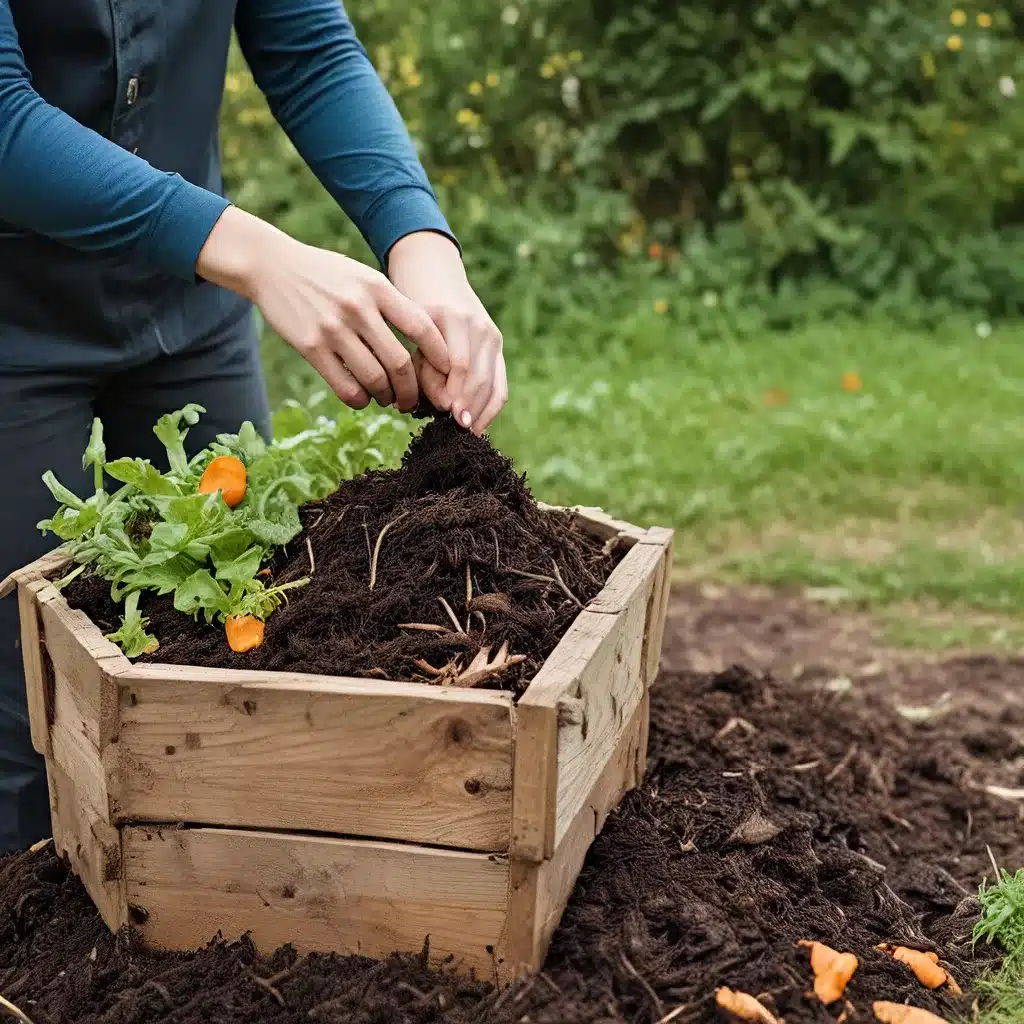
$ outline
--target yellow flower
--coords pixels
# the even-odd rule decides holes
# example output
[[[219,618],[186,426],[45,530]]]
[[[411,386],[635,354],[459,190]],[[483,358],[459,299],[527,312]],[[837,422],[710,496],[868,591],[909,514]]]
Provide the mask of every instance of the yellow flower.
[[[404,54],[399,57],[398,65],[399,73],[403,78],[407,78],[416,71],[415,60],[412,55]]]
[[[955,52],[962,49],[963,42],[960,36],[955,34],[948,37],[947,42],[947,46],[949,50]]]
[[[979,13],[977,16],[977,23],[980,28],[989,28],[992,26],[993,20],[991,15],[987,13]]]
[[[469,108],[462,108],[457,112],[456,119],[459,124],[466,126],[472,126],[478,121],[479,116],[476,112]]]
[[[483,92],[483,85],[478,81],[472,81],[468,87],[468,92],[473,96],[480,96]]]
[[[927,52],[922,55],[921,61],[922,73],[925,78],[933,78],[936,73],[936,65],[935,60],[932,54]]]
[[[559,54],[555,54],[549,59],[556,71],[563,71],[567,66],[567,61],[565,57]]]
[[[545,62],[540,69],[540,74],[543,78],[548,79],[553,78],[556,72],[555,68],[551,62]]]
[[[962,26],[966,24],[967,18],[966,13],[961,9],[955,9],[951,12],[950,19],[951,24],[955,26]]]
[[[584,58],[581,50],[575,49],[568,53],[568,59],[570,63],[579,63]]]
[[[663,298],[659,298],[654,303],[653,308],[655,313],[659,315],[664,315],[669,310],[668,302]]]
[[[486,82],[487,86],[493,88],[498,86],[500,82],[500,77],[498,73],[494,72],[490,72],[486,77]]]
[[[406,77],[406,84],[412,88],[418,88],[422,83],[422,75],[418,72],[414,72]]]

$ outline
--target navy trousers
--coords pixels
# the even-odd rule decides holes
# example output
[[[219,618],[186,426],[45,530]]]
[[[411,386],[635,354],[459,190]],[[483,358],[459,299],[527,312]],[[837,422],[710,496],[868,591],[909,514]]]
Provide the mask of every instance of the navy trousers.
[[[60,481],[84,497],[91,493],[91,473],[82,472],[81,460],[94,415],[103,418],[108,457],[139,456],[166,467],[165,452],[151,430],[159,416],[195,401],[208,410],[185,442],[191,454],[208,444],[218,433],[235,431],[247,418],[269,439],[270,418],[255,328],[250,317],[222,332],[199,340],[172,354],[160,352],[149,358],[93,361],[86,367],[44,365],[34,368],[4,366],[0,327],[0,483],[0,578],[36,559],[59,543],[52,535],[42,536],[35,524],[53,513],[56,504],[40,479],[51,468]],[[51,834],[44,760],[31,747],[15,595],[0,601],[0,854],[17,851]]]

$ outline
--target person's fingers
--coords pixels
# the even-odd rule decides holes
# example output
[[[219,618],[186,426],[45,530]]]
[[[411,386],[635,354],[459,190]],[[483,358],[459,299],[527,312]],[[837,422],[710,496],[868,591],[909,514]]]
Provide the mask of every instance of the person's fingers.
[[[440,330],[425,310],[404,295],[383,277],[375,295],[377,306],[381,314],[410,340],[424,356],[426,360],[441,373],[446,375],[451,371],[450,353]]]
[[[489,401],[482,412],[474,422],[473,429],[478,435],[483,434],[495,420],[508,400],[508,393],[507,373],[503,354],[500,350],[497,355],[494,385]]]
[[[421,390],[435,408],[440,411],[448,411],[452,405],[447,390],[445,376],[424,359],[420,353],[416,352],[413,356],[413,362]]]
[[[349,372],[364,389],[382,406],[389,406],[394,401],[394,397],[387,372],[363,339],[352,330],[345,326],[334,332],[335,350]]]
[[[419,387],[411,355],[396,337],[378,312],[373,311],[361,326],[361,332],[366,342],[387,374],[397,407],[401,412],[410,412],[415,408],[419,397]]]
[[[484,316],[470,323],[470,334],[472,350],[472,362],[471,369],[462,388],[461,399],[463,408],[470,414],[471,428],[476,432],[478,419],[486,407],[494,390],[497,365],[497,356],[501,349],[502,341],[500,333],[489,319]]]
[[[471,341],[468,322],[457,317],[446,317],[442,323],[450,360],[451,369],[447,377],[446,388],[450,401],[451,413],[458,423],[466,429],[472,426],[472,414],[464,393],[466,383],[472,368]]]
[[[336,353],[328,348],[320,347],[313,350],[306,355],[307,360],[344,404],[355,409],[365,408],[370,403],[370,396],[346,368]]]

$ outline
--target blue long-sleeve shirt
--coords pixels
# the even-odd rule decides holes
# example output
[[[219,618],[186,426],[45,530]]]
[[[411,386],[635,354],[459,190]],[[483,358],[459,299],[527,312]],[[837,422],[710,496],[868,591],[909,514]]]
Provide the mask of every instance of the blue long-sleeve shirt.
[[[5,302],[4,281],[18,276],[18,258],[37,251],[62,265],[50,283],[59,300],[62,278],[93,274],[105,287],[100,302],[123,290],[127,305],[149,302],[150,313],[126,318],[133,325],[153,313],[172,294],[167,278],[195,287],[195,259],[226,205],[219,166],[217,124],[232,26],[236,29],[244,55],[273,112],[313,171],[358,227],[383,265],[390,247],[403,235],[423,229],[451,234],[397,110],[371,64],[339,0],[84,0],[0,0],[0,322],[39,319],[19,310],[15,295]],[[110,317],[126,319],[124,310],[109,309]],[[55,245],[75,253],[58,255]]]

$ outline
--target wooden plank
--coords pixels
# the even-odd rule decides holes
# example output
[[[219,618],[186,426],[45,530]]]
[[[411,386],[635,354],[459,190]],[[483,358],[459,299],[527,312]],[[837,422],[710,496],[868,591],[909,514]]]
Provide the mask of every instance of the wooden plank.
[[[618,614],[636,600],[647,602],[664,567],[665,549],[659,545],[635,544],[612,572],[601,591],[587,606],[588,611],[610,614]]]
[[[72,610],[52,585],[46,585],[37,592],[46,650],[56,674],[61,675],[75,691],[75,698],[82,711],[82,726],[99,752],[117,737],[117,690],[112,678],[131,668],[131,664],[116,645],[107,639],[81,610]]]
[[[82,800],[77,778],[73,781],[62,768],[51,760],[46,764],[50,798],[53,839],[57,851],[68,856],[73,870],[82,881],[108,927],[115,931],[127,923],[127,911],[123,883],[120,833],[96,814],[87,802]]]
[[[649,720],[649,697],[645,694],[602,771],[550,859],[538,864],[513,860],[510,870],[509,932],[507,945],[508,975],[517,976],[539,969],[542,965],[553,934],[559,923],[570,898],[590,847],[611,813],[620,803],[624,794],[642,782],[646,761],[646,749]]]
[[[644,636],[644,646],[642,656],[645,674],[645,680],[648,687],[652,685],[659,672],[671,589],[671,581],[673,562],[673,538],[672,531],[661,531],[656,529],[648,532],[667,534],[661,538],[663,558],[652,592],[648,610]]]
[[[595,506],[574,506],[562,510],[572,513],[574,522],[582,531],[603,542],[618,539],[625,545],[630,546],[644,539],[647,531],[630,523],[611,517],[600,508]],[[554,506],[546,506],[541,503],[541,508],[554,508]]]
[[[18,593],[20,628],[20,641],[24,669],[31,738],[34,750],[47,757],[51,752],[49,731],[52,718],[53,683],[52,672],[44,657],[42,632],[36,595],[46,584],[38,579],[19,584]]]
[[[61,672],[54,670],[53,722],[50,731],[51,759],[73,782],[77,799],[99,819],[111,822],[110,814],[107,779],[104,763],[95,735],[95,719],[92,709],[84,703],[78,690]]]
[[[65,568],[71,566],[72,560],[61,546],[47,553],[28,565],[11,573],[0,582],[0,599],[13,592],[19,584],[31,582],[52,577]]]
[[[293,943],[299,952],[330,951],[385,957],[395,951],[420,952],[429,935],[431,958],[436,962],[452,953],[459,971],[475,969],[486,978],[495,977],[506,920],[509,867],[506,858],[405,845],[222,829],[158,829],[134,826],[123,829],[127,899],[144,941],[159,948],[193,949],[203,946],[220,931],[228,940],[249,931],[259,950],[269,952],[285,942]]]
[[[614,615],[583,611],[532,682],[519,703],[553,706],[558,709],[558,767],[555,832],[555,845],[561,841],[615,748],[646,691],[645,667],[642,663],[644,635],[649,594],[638,588],[626,609]]]
[[[557,709],[551,706],[519,703],[515,713],[515,757],[513,779],[512,831],[510,853],[513,858],[540,862],[553,854],[555,834],[555,812],[557,797]]]
[[[120,723],[113,795],[115,820],[210,823],[241,828],[275,828],[396,839],[475,850],[508,851],[512,806],[512,705],[510,695],[403,683],[268,673],[235,673],[225,682],[223,673],[200,670],[171,674],[169,666],[136,667],[120,678]]]

